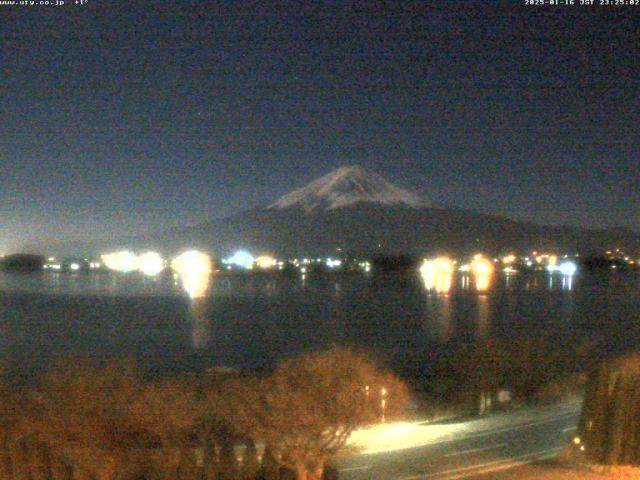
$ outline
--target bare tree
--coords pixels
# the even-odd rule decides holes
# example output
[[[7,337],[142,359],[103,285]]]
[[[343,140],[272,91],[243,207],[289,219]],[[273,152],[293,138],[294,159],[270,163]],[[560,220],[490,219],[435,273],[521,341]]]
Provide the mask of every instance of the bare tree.
[[[408,399],[407,387],[393,375],[379,371],[373,362],[365,356],[346,349],[335,348],[326,352],[304,354],[280,364],[269,378],[262,380],[231,382],[227,396],[236,407],[227,409],[235,427],[256,439],[269,445],[273,458],[281,465],[294,471],[298,480],[317,480],[321,479],[326,460],[345,450],[346,442],[355,429],[367,424],[376,423],[393,416],[404,408]]]
[[[204,468],[204,453],[202,449],[203,439],[197,435],[204,410],[203,396],[197,378],[185,376],[158,380],[145,384],[143,390],[135,403],[136,416],[142,421],[154,441],[154,461],[152,470],[162,478],[174,478],[179,479],[200,478],[199,472]]]
[[[135,407],[141,393],[139,377],[133,365],[116,364],[101,369],[85,365],[69,365],[54,370],[47,378],[43,387],[36,395],[34,400],[38,407],[29,417],[34,424],[34,436],[50,448],[49,456],[53,456],[70,470],[69,476],[102,480],[126,477],[129,470],[135,465],[133,453],[150,442],[149,431]]]

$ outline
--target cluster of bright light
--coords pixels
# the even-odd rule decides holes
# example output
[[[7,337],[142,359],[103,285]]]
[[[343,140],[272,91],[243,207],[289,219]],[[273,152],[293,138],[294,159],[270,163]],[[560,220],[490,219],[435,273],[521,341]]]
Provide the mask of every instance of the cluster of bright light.
[[[493,273],[494,267],[493,263],[489,260],[481,255],[482,254],[478,254],[474,256],[473,260],[470,265],[471,271],[475,274],[489,274]]]
[[[207,254],[194,250],[190,250],[183,253],[172,260],[171,267],[179,275],[186,273],[211,273],[212,269],[211,260]]]
[[[239,250],[226,260],[226,264],[227,263],[241,267],[247,269],[252,269],[255,259],[253,255],[248,252],[244,250]]]
[[[191,250],[181,254],[172,261],[171,266],[173,270],[177,273],[182,282],[183,287],[191,298],[196,298],[204,296],[208,288],[210,275],[212,270],[212,264],[209,256],[199,251]]]
[[[575,263],[571,261],[565,261],[557,265],[547,265],[547,269],[550,273],[557,272],[565,276],[572,276],[577,272],[577,267]]]
[[[367,261],[364,261],[359,263],[360,268],[361,268],[367,273],[371,271],[371,263]]]
[[[69,265],[70,270],[75,271],[76,271],[80,270],[80,266],[79,264],[74,262]]]
[[[469,422],[456,422],[439,424],[420,422],[413,423],[403,422],[395,423],[381,423],[373,425],[354,431],[348,441],[348,445],[352,446],[367,454],[384,453],[415,448],[426,445],[430,445],[449,439],[453,436],[468,433],[471,428]]]
[[[327,257],[326,262],[327,267],[331,268],[335,268],[340,266],[342,265],[342,261],[338,259],[328,258]]]
[[[261,255],[255,259],[255,264],[258,268],[266,270],[273,268],[278,264],[277,260],[275,258],[268,255]]]
[[[634,259],[624,251],[619,248],[614,249],[616,250],[606,250],[606,257],[610,260],[617,260],[626,262],[630,265],[634,265],[640,263],[640,259]],[[613,265],[611,267],[615,269],[616,265]]]
[[[471,263],[471,270],[474,276],[477,291],[483,291],[489,288],[494,270],[494,266],[492,262],[480,254],[476,255]]]
[[[108,269],[125,273],[133,271],[137,269],[137,256],[131,251],[125,250],[107,254],[101,256],[101,260]]]
[[[101,255],[102,262],[108,269],[125,273],[137,270],[148,276],[154,276],[160,273],[165,267],[163,258],[157,252],[149,251],[138,256],[130,251],[125,250],[117,252]],[[99,262],[90,262],[90,269],[100,268],[103,265]],[[71,269],[74,269],[72,264]]]
[[[451,287],[453,274],[455,269],[455,263],[447,257],[439,257],[433,260],[425,259],[420,268],[420,272],[427,290],[434,290],[439,293],[445,293],[449,291]]]
[[[513,263],[516,261],[516,257],[514,254],[510,254],[508,255],[503,257],[502,259],[502,263],[506,265],[508,265]]]
[[[577,269],[577,267],[575,263],[570,261],[566,261],[561,263],[558,267],[558,271],[564,275],[567,276],[572,276],[576,273]]]
[[[139,256],[137,260],[137,268],[144,274],[148,276],[154,276],[159,274],[165,267],[163,258],[156,252],[150,251]]]
[[[535,251],[532,253],[532,257],[526,256],[524,258],[525,264],[528,266],[538,265],[546,265],[548,270],[552,270],[548,267],[555,267],[558,262],[558,255],[554,254],[539,253]]]

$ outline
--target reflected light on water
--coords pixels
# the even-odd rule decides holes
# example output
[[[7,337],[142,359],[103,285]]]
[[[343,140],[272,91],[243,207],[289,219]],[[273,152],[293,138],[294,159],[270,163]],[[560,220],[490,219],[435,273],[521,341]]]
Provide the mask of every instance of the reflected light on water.
[[[491,261],[481,255],[476,255],[471,263],[471,270],[474,276],[476,289],[479,291],[486,291],[490,287],[494,270],[494,266]]]
[[[503,270],[505,274],[504,278],[505,280],[505,286],[507,289],[511,288],[515,274],[517,271],[513,269],[506,269],[506,268]]]
[[[192,344],[195,350],[200,350],[208,346],[211,339],[212,333],[212,319],[211,321],[209,306],[206,298],[196,298],[191,302],[190,311],[192,322]]]
[[[563,290],[567,290],[570,291],[572,290],[572,286],[573,276],[567,275],[569,276],[563,276],[562,281],[562,286]]]
[[[454,262],[447,257],[439,257],[432,260],[425,260],[419,269],[426,289],[429,290],[434,290],[438,293],[447,293],[451,288],[454,270]]]
[[[478,295],[477,320],[478,318],[477,332],[480,337],[485,337],[489,333],[490,321],[490,317],[488,296],[486,294]]]
[[[210,256],[198,251],[192,250],[184,253],[175,258],[172,262],[171,267],[178,275],[186,292],[192,299],[201,297],[206,294],[209,284],[212,268]]]
[[[429,332],[434,334],[441,343],[445,343],[451,339],[453,335],[452,309],[451,302],[451,296],[447,295],[429,295],[427,305],[427,320],[426,324],[429,328]],[[432,332],[431,328],[436,328]]]

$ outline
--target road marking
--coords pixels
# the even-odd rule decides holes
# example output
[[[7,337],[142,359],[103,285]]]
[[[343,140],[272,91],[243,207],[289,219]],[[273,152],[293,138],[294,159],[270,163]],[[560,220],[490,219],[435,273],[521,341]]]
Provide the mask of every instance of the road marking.
[[[441,438],[436,440],[432,440],[420,445],[399,450],[405,450],[409,448],[417,448],[437,445],[454,444],[477,438],[488,437],[508,432],[516,432],[523,429],[530,429],[530,428],[571,419],[579,414],[579,411],[562,413],[555,416],[546,416],[527,423],[514,424],[506,427],[495,428],[491,430],[481,430],[473,433],[469,433],[463,436],[459,436],[456,438],[452,438],[455,434],[450,435],[450,438],[445,439]],[[377,452],[373,453],[365,452],[361,456],[371,456],[378,455],[382,453],[390,453],[388,452]]]
[[[448,480],[458,480],[469,476],[482,474],[500,470],[504,470],[528,464],[534,461],[554,457],[563,447],[555,447],[557,448],[548,449],[518,456],[506,459],[497,460],[477,465],[462,467],[430,474],[425,474],[403,477],[397,480],[425,480],[429,479]]]
[[[566,415],[576,413],[578,413],[578,407],[582,406],[583,402],[579,401],[577,402],[571,402],[562,404],[554,410],[555,413],[551,414],[551,416],[562,415]],[[444,418],[446,419],[438,420],[431,419],[429,420],[422,420],[411,423],[414,425],[438,425],[451,419]],[[541,414],[541,418],[549,418],[549,416],[545,413],[551,409],[545,409],[542,411],[536,412]],[[562,411],[567,411],[564,413],[557,413]],[[475,419],[477,420],[481,418]]]
[[[444,477],[437,477],[437,480],[458,480],[466,478],[472,475],[475,476],[503,470],[506,470],[529,464],[533,462],[555,457],[562,449],[560,448],[554,448],[535,453],[516,457],[508,460],[501,464],[497,463],[493,465],[485,464],[480,470],[476,471],[457,474]]]
[[[574,427],[569,427],[562,429],[562,433],[566,433],[568,432],[577,430],[577,426],[572,426]]]
[[[447,454],[444,455],[444,457],[456,456],[463,455],[469,453],[474,453],[488,450],[497,449],[506,446],[508,446],[508,443],[501,443],[495,445],[484,447],[471,449],[460,451],[454,452]]]
[[[559,415],[555,417],[548,417],[531,422],[522,424],[515,424],[511,426],[492,430],[481,431],[477,433],[473,433],[463,437],[463,441],[465,439],[474,438],[492,435],[505,432],[514,431],[535,426],[542,425],[549,423],[557,422],[565,417],[569,418],[577,414],[577,412],[572,413],[567,413]],[[458,441],[456,440],[450,440],[453,441]]]
[[[371,468],[371,466],[369,465],[366,465],[362,466],[350,467],[344,468],[340,468],[339,471],[342,472],[353,471],[362,470],[366,470]]]
[[[470,433],[462,437],[435,441],[420,446],[444,444],[451,443],[462,442],[471,439],[484,437],[502,433],[515,431],[523,429],[560,421],[566,418],[567,419],[578,414],[580,412],[567,412],[553,417],[549,416],[527,423],[514,424],[508,427],[503,427],[491,430],[482,430],[474,433]]]

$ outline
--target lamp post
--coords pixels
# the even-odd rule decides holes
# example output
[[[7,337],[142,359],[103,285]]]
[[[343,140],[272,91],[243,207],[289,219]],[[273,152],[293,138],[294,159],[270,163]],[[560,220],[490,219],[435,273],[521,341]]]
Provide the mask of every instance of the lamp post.
[[[381,407],[382,413],[381,422],[385,424],[385,419],[386,401],[387,391],[385,387],[381,387]]]

